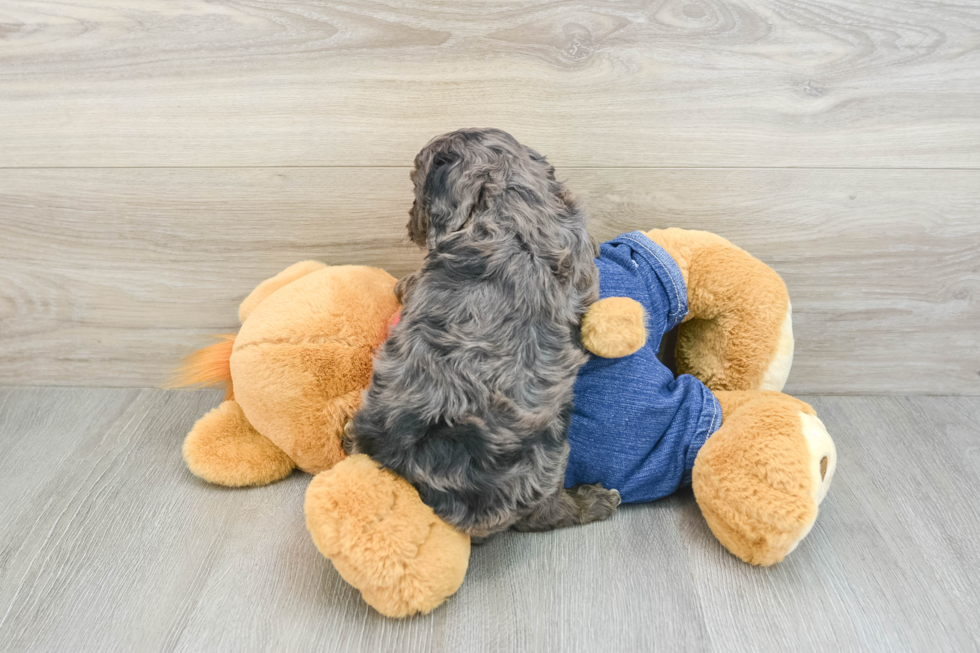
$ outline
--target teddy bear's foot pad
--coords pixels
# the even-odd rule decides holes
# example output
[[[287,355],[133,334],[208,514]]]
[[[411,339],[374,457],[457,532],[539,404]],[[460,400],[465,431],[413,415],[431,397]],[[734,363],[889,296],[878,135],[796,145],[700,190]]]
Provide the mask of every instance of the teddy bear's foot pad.
[[[722,428],[707,441],[696,459],[692,482],[698,503],[711,530],[726,548],[746,562],[759,565],[770,565],[780,561],[797,546],[809,532],[817,517],[818,507],[830,484],[836,464],[836,454],[832,440],[821,422],[807,405],[783,394],[768,393],[741,405],[731,414],[726,416]]]

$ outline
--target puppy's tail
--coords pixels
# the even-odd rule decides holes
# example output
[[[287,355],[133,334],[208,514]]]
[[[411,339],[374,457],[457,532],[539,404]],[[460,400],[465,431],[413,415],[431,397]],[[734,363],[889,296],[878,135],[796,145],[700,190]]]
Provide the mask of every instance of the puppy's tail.
[[[196,351],[186,357],[164,386],[166,388],[176,388],[194,385],[204,387],[222,386],[226,388],[225,400],[234,399],[232,380],[230,369],[230,359],[235,339],[238,334],[223,334],[215,336],[220,341]]]

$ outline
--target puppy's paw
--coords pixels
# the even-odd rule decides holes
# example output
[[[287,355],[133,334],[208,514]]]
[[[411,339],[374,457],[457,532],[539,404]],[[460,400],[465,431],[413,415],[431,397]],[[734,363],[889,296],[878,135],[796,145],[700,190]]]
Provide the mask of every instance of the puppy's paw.
[[[571,490],[572,496],[579,509],[580,523],[584,524],[607,519],[613,515],[621,502],[620,493],[614,489],[604,489],[600,483],[593,485],[580,485]]]

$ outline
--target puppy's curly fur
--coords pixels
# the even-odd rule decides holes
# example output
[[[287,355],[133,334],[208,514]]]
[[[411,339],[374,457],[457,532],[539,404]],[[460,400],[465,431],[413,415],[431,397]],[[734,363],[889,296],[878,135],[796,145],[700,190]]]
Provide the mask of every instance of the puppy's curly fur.
[[[462,531],[480,538],[512,526],[525,530],[545,530],[607,518],[619,504],[619,493],[594,486],[562,489],[569,448],[566,434],[576,373],[587,357],[579,341],[579,323],[587,307],[598,298],[596,246],[586,231],[585,216],[543,157],[498,129],[464,129],[435,138],[417,156],[413,173],[415,199],[407,229],[412,240],[429,251],[421,269],[400,281],[396,289],[404,305],[401,319],[376,357],[371,385],[350,429],[351,449],[368,455],[407,479],[439,516]]]

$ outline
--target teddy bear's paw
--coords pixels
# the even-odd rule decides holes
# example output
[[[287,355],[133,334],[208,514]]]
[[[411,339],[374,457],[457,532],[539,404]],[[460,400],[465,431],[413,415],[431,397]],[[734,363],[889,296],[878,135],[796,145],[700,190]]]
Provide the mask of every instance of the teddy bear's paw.
[[[582,320],[581,335],[583,345],[592,353],[602,358],[619,358],[633,354],[645,345],[647,339],[645,310],[639,302],[627,297],[609,297],[593,303]]]
[[[233,487],[266,485],[282,479],[289,475],[296,466],[286,454],[253,428],[236,401],[228,399],[198,420],[185,439],[183,446],[183,457],[191,473],[211,483]]]
[[[359,590],[367,603],[386,616],[403,617],[431,611],[456,591],[462,583],[468,565],[470,540],[440,519],[420,498],[414,487],[393,472],[382,469],[366,455],[354,455],[316,476],[307,490],[305,508],[308,528],[317,547],[331,562],[345,580]]]
[[[836,466],[836,454],[833,443],[823,424],[807,405],[784,395],[768,395],[741,405],[701,449],[695,462],[692,481],[696,498],[709,527],[722,544],[738,557],[751,564],[770,565],[780,561],[804,539],[814,525],[820,504],[827,492]]]

